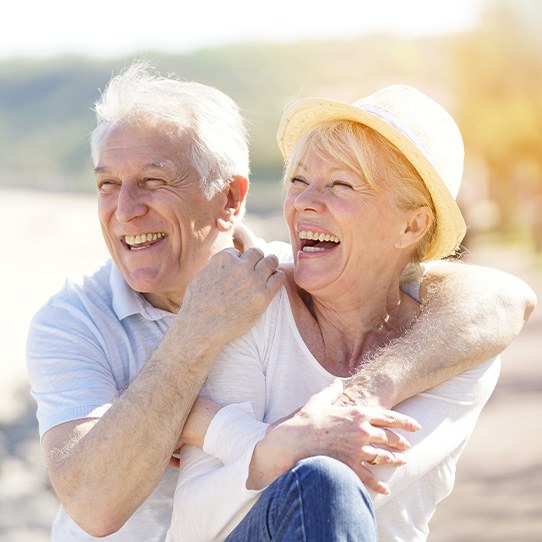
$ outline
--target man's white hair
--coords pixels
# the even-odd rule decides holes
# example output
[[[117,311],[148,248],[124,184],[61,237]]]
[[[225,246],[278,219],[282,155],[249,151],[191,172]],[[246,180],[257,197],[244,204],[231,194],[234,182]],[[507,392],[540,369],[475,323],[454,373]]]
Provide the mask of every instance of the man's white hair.
[[[210,198],[227,186],[234,176],[249,177],[249,156],[246,127],[238,107],[232,99],[217,89],[200,83],[179,81],[175,76],[162,77],[148,62],[138,60],[125,70],[111,79],[95,106],[97,125],[91,135],[90,143],[92,160],[97,165],[103,140],[110,128],[120,124],[131,123],[162,127],[174,135],[188,134],[191,144],[186,160],[199,172],[202,190],[206,197]]]

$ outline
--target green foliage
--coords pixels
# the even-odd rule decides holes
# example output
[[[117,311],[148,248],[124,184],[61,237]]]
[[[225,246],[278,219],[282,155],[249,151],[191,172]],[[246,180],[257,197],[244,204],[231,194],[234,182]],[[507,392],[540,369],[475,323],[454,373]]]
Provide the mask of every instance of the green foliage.
[[[265,43],[244,43],[218,49],[201,50],[189,55],[169,55],[145,53],[138,56],[151,60],[162,73],[174,73],[182,79],[193,80],[218,87],[231,96],[240,106],[250,128],[253,176],[258,179],[279,180],[282,169],[282,161],[275,139],[277,125],[286,104],[296,98],[314,94],[353,100],[374,90],[377,85],[400,81],[418,83],[424,78],[426,66],[431,65],[423,51],[434,47],[383,36],[373,36],[351,41],[311,42],[280,45]],[[10,183],[14,172],[20,172],[22,177],[45,176],[66,177],[66,189],[88,183],[88,136],[94,125],[92,107],[110,76],[130,63],[132,59],[126,58],[106,61],[79,57],[60,57],[46,61],[19,59],[0,63],[0,135],[4,142],[0,150],[0,183]]]

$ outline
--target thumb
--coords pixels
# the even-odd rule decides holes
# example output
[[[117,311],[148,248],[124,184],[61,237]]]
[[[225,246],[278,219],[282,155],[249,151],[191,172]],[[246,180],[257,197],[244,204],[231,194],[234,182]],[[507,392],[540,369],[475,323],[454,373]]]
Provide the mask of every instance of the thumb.
[[[315,404],[328,405],[333,405],[340,396],[343,390],[343,383],[341,379],[336,378],[332,383],[319,392],[311,396],[311,397],[307,403]]]

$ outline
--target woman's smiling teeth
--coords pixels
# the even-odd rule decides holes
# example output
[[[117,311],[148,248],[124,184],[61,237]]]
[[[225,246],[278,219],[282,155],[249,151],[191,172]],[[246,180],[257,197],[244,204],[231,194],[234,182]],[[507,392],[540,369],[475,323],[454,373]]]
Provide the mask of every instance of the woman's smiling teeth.
[[[327,233],[321,233],[304,230],[298,232],[299,239],[301,240],[301,252],[322,252],[331,248],[335,248],[332,246],[340,243],[340,239],[335,235]]]
[[[126,235],[124,238],[125,243],[132,249],[143,248],[149,245],[147,244],[159,240],[167,235],[164,233],[160,232],[158,233],[150,233],[134,235]]]

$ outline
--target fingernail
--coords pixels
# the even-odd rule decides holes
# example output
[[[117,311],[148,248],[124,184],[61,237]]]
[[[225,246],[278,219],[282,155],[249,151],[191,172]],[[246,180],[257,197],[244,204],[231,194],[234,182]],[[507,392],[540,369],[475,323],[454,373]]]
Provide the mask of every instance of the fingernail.
[[[399,453],[396,453],[394,454],[398,461],[403,464],[406,463],[406,459],[403,455]]]

